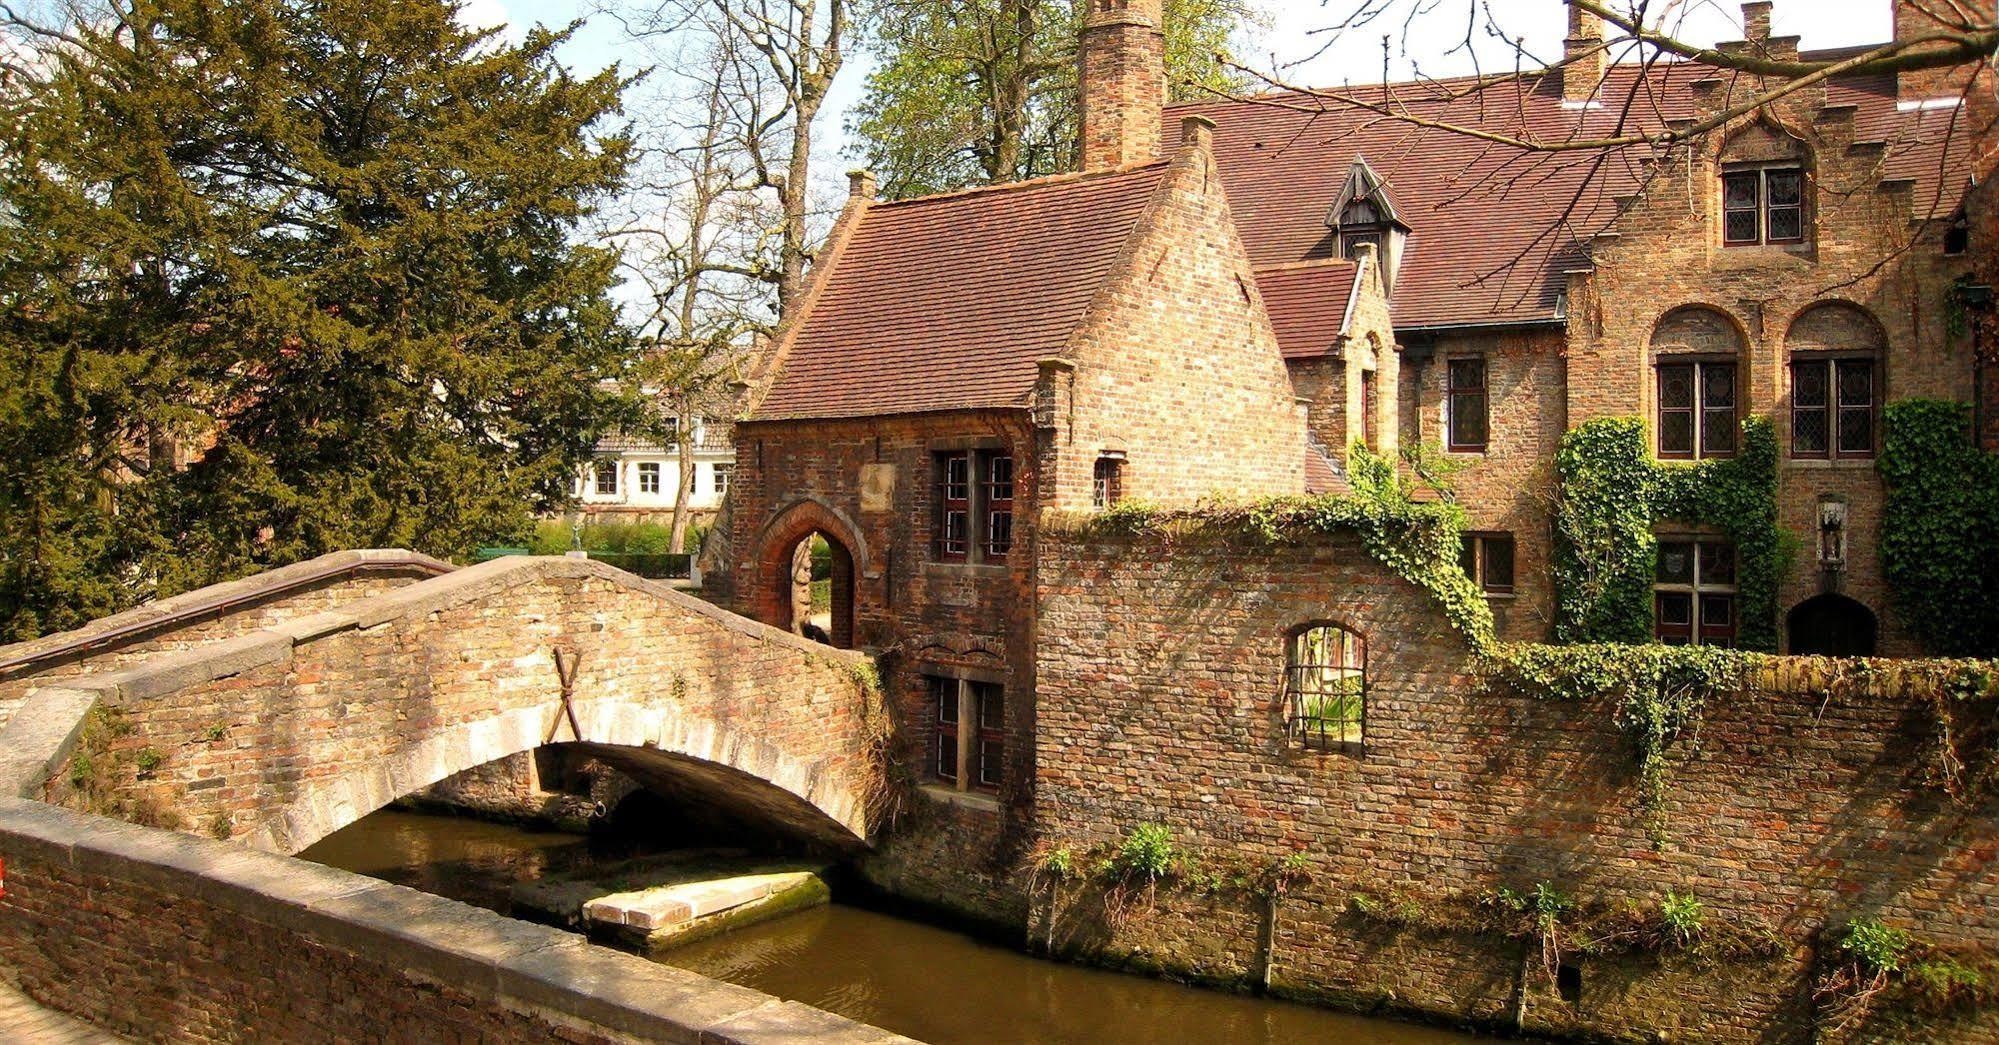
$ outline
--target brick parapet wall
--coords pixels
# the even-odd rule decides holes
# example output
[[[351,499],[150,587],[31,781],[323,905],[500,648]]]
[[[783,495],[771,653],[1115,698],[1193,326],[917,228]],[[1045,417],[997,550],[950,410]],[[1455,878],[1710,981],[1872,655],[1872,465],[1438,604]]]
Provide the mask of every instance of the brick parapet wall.
[[[572,708],[585,741],[630,752],[628,771],[714,783],[712,766],[727,766],[768,782],[772,787],[724,789],[712,798],[836,844],[864,833],[862,739],[868,727],[854,672],[861,659],[735,617],[689,597],[585,559],[503,559],[247,636],[156,659],[128,671],[78,680],[74,689],[46,689],[47,716],[22,714],[0,738],[0,760],[32,778],[39,758],[52,796],[70,803],[112,802],[124,810],[159,810],[162,822],[213,833],[247,834],[250,844],[292,852],[390,800],[478,764],[572,737],[552,652],[559,648],[579,656]],[[94,797],[71,784],[86,771],[54,772],[77,740],[84,711],[99,704],[117,711],[129,732],[105,731],[89,765],[110,776]]]
[[[1183,847],[1266,868],[1298,851],[1310,857],[1320,882],[1300,892],[1276,959],[1289,990],[1349,1000],[1392,997],[1431,1013],[1466,1018],[1506,1011],[1522,958],[1512,942],[1397,934],[1386,951],[1380,927],[1355,924],[1344,891],[1408,889],[1420,898],[1548,884],[1588,900],[1654,902],[1667,890],[1697,895],[1713,920],[1775,928],[1800,955],[1735,976],[1699,976],[1598,962],[1590,980],[1624,985],[1547,1017],[1546,1027],[1622,1035],[1679,1023],[1679,1032],[1727,1040],[1798,1039],[1796,998],[1808,981],[1811,943],[1822,926],[1872,916],[1943,945],[1999,948],[1999,824],[1992,801],[1960,809],[1927,781],[1936,722],[1926,699],[1899,686],[1825,688],[1813,662],[1785,662],[1738,699],[1711,700],[1694,740],[1670,748],[1663,850],[1649,840],[1632,747],[1609,706],[1556,702],[1484,690],[1472,674],[1468,651],[1427,595],[1375,564],[1353,538],[1335,537],[1280,549],[1043,535],[1040,564],[1036,831],[1044,845],[1113,843],[1139,824],[1164,824]],[[1287,635],[1300,624],[1337,620],[1369,640],[1366,745],[1360,754],[1305,752],[1287,742],[1280,715]],[[1172,967],[1176,953],[1231,953],[1242,976],[1255,972],[1256,912],[1206,917],[1190,906],[1214,901],[1168,897],[1172,918],[1135,918],[1101,949]]]
[[[82,628],[0,648],[0,729],[17,708],[39,689],[81,677],[123,670],[155,655],[186,650],[241,635],[293,619],[320,613],[450,571],[452,565],[415,553],[392,549],[338,552],[235,581],[213,585],[95,621]]]
[[[629,1042],[907,1041],[894,1035],[805,1006],[586,943],[582,937],[333,869],[211,841],[142,828],[17,799],[0,798],[0,854],[7,875],[0,901],[0,972],[41,1003],[118,1033],[149,1041],[272,1041],[431,1040],[442,1032],[483,1041]]]

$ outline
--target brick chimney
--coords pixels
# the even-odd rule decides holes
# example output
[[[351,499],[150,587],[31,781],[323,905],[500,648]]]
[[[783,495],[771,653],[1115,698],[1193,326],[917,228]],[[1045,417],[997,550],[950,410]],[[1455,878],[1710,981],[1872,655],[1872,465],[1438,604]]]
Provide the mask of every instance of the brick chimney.
[[[1745,39],[1752,44],[1767,44],[1770,39],[1773,3],[1769,0],[1754,0],[1741,5],[1744,28]]]
[[[1569,31],[1565,43],[1565,61],[1562,72],[1563,99],[1566,106],[1581,107],[1596,98],[1608,66],[1608,55],[1604,47],[1604,24],[1600,16],[1571,3],[1569,7]]]
[[[1978,15],[1956,15],[1957,8],[1976,12],[1979,6],[1972,0],[1954,4],[1946,0],[1894,0],[1894,38],[1899,41],[1913,39],[1940,32],[1963,31],[1964,24],[1949,24],[1980,20]],[[1979,72],[1979,64],[1967,63],[1954,68],[1913,70],[1898,73],[1898,99],[1907,105],[1962,97],[1971,78]],[[1990,87],[1988,83],[1985,90],[1971,92],[1974,106],[1982,109],[1990,106]],[[1986,72],[1983,78],[1989,79],[1990,73]]]
[[[1166,91],[1162,26],[1162,0],[1088,0],[1088,16],[1081,36],[1080,57],[1081,109],[1081,166],[1086,172],[1157,160],[1160,146],[1162,112]]]

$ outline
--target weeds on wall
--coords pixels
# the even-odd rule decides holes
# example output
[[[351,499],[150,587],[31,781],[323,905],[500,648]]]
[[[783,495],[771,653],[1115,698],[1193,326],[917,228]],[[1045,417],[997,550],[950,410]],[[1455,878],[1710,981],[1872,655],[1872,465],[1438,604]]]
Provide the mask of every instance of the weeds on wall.
[[[1930,400],[1909,400],[1888,405],[1883,412],[1883,448],[1877,465],[1888,490],[1881,527],[1880,557],[1896,612],[1929,651],[1945,656],[1991,656],[1999,652],[1999,514],[1999,456],[1978,449],[1971,438],[1971,411],[1965,404]]]
[[[1459,564],[1460,539],[1467,520],[1461,507],[1449,501],[1417,503],[1393,463],[1357,444],[1348,451],[1348,480],[1355,493],[1347,496],[1293,496],[1244,501],[1206,501],[1187,509],[1165,509],[1139,502],[1126,502],[1083,518],[1076,529],[1085,536],[1153,537],[1166,541],[1211,542],[1269,547],[1297,543],[1322,535],[1355,534],[1371,557],[1433,598],[1457,630],[1481,651],[1493,644],[1493,619],[1487,600]]]
[[[50,782],[50,789],[60,801],[85,812],[106,816],[145,826],[181,830],[187,825],[184,816],[168,801],[164,801],[142,785],[160,766],[165,758],[152,746],[135,750],[121,742],[132,735],[134,728],[121,709],[101,704],[89,710],[65,770]],[[68,796],[59,794],[65,784]]]
[[[1726,534],[1737,553],[1738,643],[1745,649],[1775,651],[1777,643],[1776,586],[1794,544],[1777,526],[1776,499],[1777,443],[1773,425],[1761,417],[1745,421],[1736,457],[1692,463],[1658,462],[1652,458],[1647,428],[1638,418],[1605,418],[1584,423],[1566,434],[1556,460],[1559,491],[1554,513],[1556,534],[1553,576],[1557,602],[1556,641],[1649,643],[1653,634],[1652,588],[1657,548],[1655,525],[1666,522],[1718,528]]]
[[[1483,659],[1482,670],[1487,682],[1527,696],[1553,700],[1610,703],[1617,724],[1632,744],[1640,779],[1647,833],[1656,848],[1667,841],[1665,806],[1668,790],[1666,752],[1673,744],[1693,734],[1711,697],[1743,693],[1756,662],[1755,655],[1714,647],[1595,643],[1569,646],[1505,644]]]
[[[1871,918],[1854,919],[1835,935],[1836,945],[1822,949],[1821,971],[1812,987],[1818,1029],[1824,1037],[1837,1038],[1866,1025],[1872,1018],[1906,1013],[1935,1018],[1966,1014],[1999,1006],[1999,958],[1981,949],[1947,949]]]
[[[1522,890],[1508,887],[1482,891],[1457,891],[1440,894],[1406,889],[1383,890],[1376,886],[1353,887],[1347,891],[1346,910],[1352,917],[1396,931],[1413,930],[1441,934],[1459,933],[1505,937],[1536,947],[1551,982],[1559,966],[1571,956],[1603,957],[1641,953],[1712,963],[1774,958],[1789,950],[1774,928],[1742,918],[1716,919],[1693,894],[1669,890],[1660,898],[1604,900],[1580,897],[1544,880]]]

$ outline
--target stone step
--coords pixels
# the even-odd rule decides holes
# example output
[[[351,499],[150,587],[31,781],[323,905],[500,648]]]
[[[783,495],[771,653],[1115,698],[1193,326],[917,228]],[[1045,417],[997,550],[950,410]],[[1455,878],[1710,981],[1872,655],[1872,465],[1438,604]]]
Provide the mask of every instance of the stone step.
[[[807,872],[749,874],[695,882],[683,882],[598,897],[583,905],[584,921],[655,932],[758,901],[795,886],[811,875]]]

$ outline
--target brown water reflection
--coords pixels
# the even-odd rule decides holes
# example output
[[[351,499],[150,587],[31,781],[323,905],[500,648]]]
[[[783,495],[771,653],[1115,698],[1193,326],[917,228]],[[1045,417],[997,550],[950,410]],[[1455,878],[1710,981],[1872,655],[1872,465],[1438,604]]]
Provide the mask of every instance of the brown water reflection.
[[[1373,1042],[1406,1045],[1464,1042],[1472,1038],[1450,1031],[1348,1015],[1283,1002],[1218,993],[1166,982],[1041,960],[952,931],[854,907],[833,904],[669,952],[661,960],[713,977],[801,1001],[933,1043],[1238,1043]]]
[[[1475,1040],[1466,1034],[1213,991],[1042,960],[955,931],[837,903],[666,953],[661,961],[805,1003],[940,1045],[960,1043],[1229,1043],[1385,1043],[1391,1045],[1441,1045]],[[304,858],[503,911],[511,883],[629,855],[624,852],[594,852],[583,836],[542,832],[460,818],[383,810],[329,837],[302,853]]]

